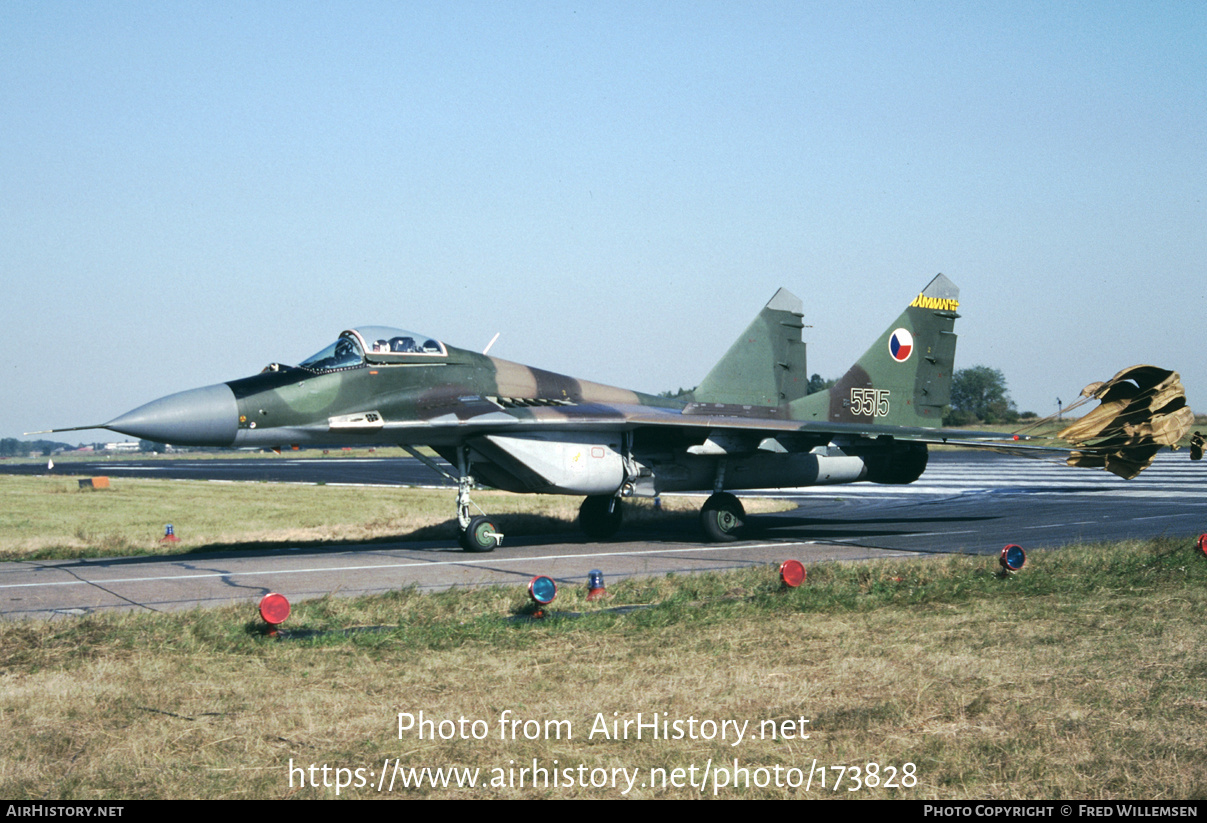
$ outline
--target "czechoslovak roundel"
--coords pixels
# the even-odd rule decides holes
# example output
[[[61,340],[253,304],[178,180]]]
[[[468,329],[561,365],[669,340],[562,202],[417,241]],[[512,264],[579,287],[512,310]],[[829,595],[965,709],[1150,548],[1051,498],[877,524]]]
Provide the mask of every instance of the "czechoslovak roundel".
[[[889,351],[894,360],[898,362],[904,362],[909,359],[914,345],[912,335],[909,331],[903,328],[898,328],[892,334],[889,341]]]

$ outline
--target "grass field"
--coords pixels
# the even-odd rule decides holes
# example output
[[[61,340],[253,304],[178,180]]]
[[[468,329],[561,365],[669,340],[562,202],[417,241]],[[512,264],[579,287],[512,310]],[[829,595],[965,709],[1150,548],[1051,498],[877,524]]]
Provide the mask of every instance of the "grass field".
[[[587,603],[581,591],[563,591],[545,621],[528,620],[519,590],[493,589],[308,601],[296,606],[287,640],[265,638],[246,607],[165,615],[109,614],[70,620],[0,623],[0,796],[12,799],[427,797],[619,797],[660,797],[1179,799],[1207,797],[1207,653],[1199,617],[1207,604],[1207,561],[1187,539],[1034,551],[1022,573],[1003,578],[988,557],[964,557],[817,566],[802,589],[781,591],[771,569],[621,582],[605,603]],[[637,713],[683,723],[679,739],[611,738],[598,725],[637,720]],[[408,769],[479,769],[476,787],[400,785]],[[423,711],[429,734],[399,730],[399,713],[417,718]],[[383,771],[396,783],[391,793],[376,790]],[[609,610],[623,604],[650,606],[626,612]]]
[[[76,478],[0,476],[0,560],[14,560],[167,554],[260,547],[284,543],[363,543],[378,540],[456,540],[455,491],[372,487],[353,487],[268,483],[233,483],[112,478],[109,489],[81,492]],[[573,530],[582,498],[478,491],[473,499],[512,533],[543,534]],[[666,496],[658,512],[648,500],[626,502],[626,523],[664,524],[694,535],[701,500]],[[787,510],[793,506],[783,501],[758,498],[745,501],[749,513]],[[172,524],[179,543],[161,542],[167,523]]]
[[[267,483],[230,483],[112,478],[109,490],[80,491],[75,478],[0,476],[0,559],[35,559],[175,553],[287,542],[363,542],[380,538],[455,539],[454,492],[383,487],[336,487]],[[578,499],[530,497],[481,493],[475,497],[490,504],[492,513],[530,516],[529,528],[540,529],[542,516],[557,521],[564,529],[577,513]],[[173,524],[180,543],[160,543],[168,523]]]
[[[781,590],[773,569],[621,581],[606,602],[587,603],[581,590],[562,590],[546,620],[532,620],[522,592],[508,588],[313,600],[296,604],[284,639],[269,639],[247,606],[168,614],[103,614],[74,620],[0,622],[0,798],[21,799],[428,797],[752,797],[960,799],[1202,799],[1207,797],[1207,651],[1198,617],[1207,605],[1207,561],[1186,538],[1032,552],[1022,573],[1003,578],[990,557],[943,557],[814,567],[801,590]],[[10,557],[158,551],[164,522],[176,522],[187,550],[286,540],[343,541],[449,534],[451,492],[278,485],[168,481],[116,480],[108,492],[79,492],[73,479],[0,477],[0,550]],[[568,529],[577,499],[515,499],[529,528]],[[478,770],[473,789],[443,770],[435,786],[427,769]],[[399,714],[418,720],[421,711],[430,734],[399,730]],[[671,739],[650,739],[650,718],[667,721]],[[695,501],[682,501],[684,510],[644,516],[694,519]],[[485,503],[492,512],[509,507],[514,496],[497,495]],[[634,738],[639,713],[648,731]]]

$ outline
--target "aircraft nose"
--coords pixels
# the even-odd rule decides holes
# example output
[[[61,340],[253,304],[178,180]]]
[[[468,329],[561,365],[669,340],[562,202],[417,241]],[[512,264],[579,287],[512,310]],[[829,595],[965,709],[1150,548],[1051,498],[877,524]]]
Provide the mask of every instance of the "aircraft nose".
[[[104,428],[138,438],[177,445],[200,446],[232,446],[238,430],[238,406],[233,392],[227,384],[218,384],[173,394],[153,401],[124,414],[105,424]]]

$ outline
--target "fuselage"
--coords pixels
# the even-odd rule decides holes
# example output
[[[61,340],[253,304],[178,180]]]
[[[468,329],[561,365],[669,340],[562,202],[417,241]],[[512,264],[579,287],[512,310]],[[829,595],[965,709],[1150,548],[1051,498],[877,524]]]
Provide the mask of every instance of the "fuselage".
[[[379,326],[346,330],[334,344],[296,366],[271,365],[256,375],[161,398],[105,424],[107,428],[142,438],[180,445],[247,448],[346,447],[388,444],[432,447],[450,463],[473,462],[475,478],[510,491],[588,495],[651,496],[665,491],[732,490],[836,484],[868,480],[893,483],[912,482],[926,467],[925,445],[894,442],[891,437],[834,437],[831,432],[783,432],[783,419],[773,431],[759,432],[759,422],[775,417],[778,410],[691,403],[582,380],[446,345],[433,339]]]

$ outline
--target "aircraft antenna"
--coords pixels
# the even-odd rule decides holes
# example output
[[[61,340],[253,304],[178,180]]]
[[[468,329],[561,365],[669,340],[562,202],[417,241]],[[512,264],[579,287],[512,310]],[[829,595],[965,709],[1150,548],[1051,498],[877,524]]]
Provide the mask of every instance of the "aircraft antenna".
[[[492,338],[488,345],[484,349],[482,353],[484,355],[488,354],[487,353],[494,344],[502,332],[497,332]]]

